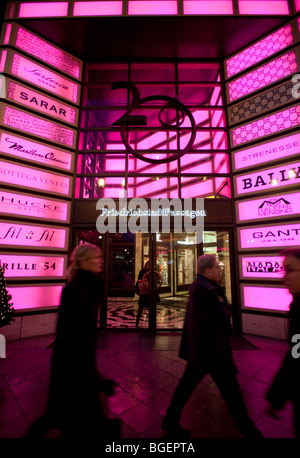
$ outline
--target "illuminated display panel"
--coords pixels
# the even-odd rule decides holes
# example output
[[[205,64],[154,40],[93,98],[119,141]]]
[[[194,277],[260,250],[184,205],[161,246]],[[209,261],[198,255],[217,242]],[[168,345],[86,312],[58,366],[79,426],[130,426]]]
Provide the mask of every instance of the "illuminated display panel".
[[[25,2],[20,3],[19,14],[19,18],[38,17],[54,17],[67,16],[68,10],[68,1],[64,2],[41,2],[29,3]]]
[[[233,7],[232,0],[222,0],[202,1],[193,0],[191,1],[187,0],[183,0],[183,10],[185,15],[198,15],[202,14],[217,15],[223,14],[221,15],[233,14]]]
[[[37,309],[44,308],[52,307],[56,307],[60,305],[60,301],[62,290],[64,285],[60,284],[61,285],[45,285],[38,284],[30,286],[7,286],[8,291],[12,296],[13,306],[15,310]]]
[[[234,152],[233,157],[234,157],[233,166],[235,170],[238,170],[251,167],[291,156],[299,154],[300,140],[300,133],[291,135],[275,140],[242,150],[240,151]]]
[[[289,311],[290,304],[292,301],[292,297],[288,290],[282,287],[264,286],[258,286],[241,285],[242,295],[242,308],[251,309],[271,310],[274,311],[285,312]]]
[[[73,16],[107,16],[122,15],[123,1],[119,0],[120,1],[74,1]]]
[[[2,123],[4,126],[8,126],[14,129],[29,133],[63,145],[71,148],[75,148],[76,136],[75,130],[64,127],[58,124],[30,114],[27,112],[10,107],[11,106],[0,106],[3,118]]]
[[[51,226],[41,226],[34,224],[15,223],[15,221],[9,222],[0,222],[0,246],[8,248],[12,247],[36,249],[38,250],[42,249],[49,250],[67,250],[69,232],[67,228],[63,228]]]
[[[128,15],[173,15],[177,14],[177,1],[150,1],[144,0],[140,1],[136,0],[128,0]]]
[[[239,12],[242,15],[288,15],[289,11],[288,0],[274,0],[276,1],[268,0],[238,0]]]
[[[261,170],[257,172],[235,177],[235,184],[236,196],[240,195],[252,193],[264,192],[271,189],[276,190],[280,187],[293,186],[300,186],[300,160],[296,162],[284,164],[280,166]]]
[[[3,50],[1,51],[0,52],[0,72],[4,72],[5,66],[6,66],[7,50]]]
[[[35,189],[52,194],[67,196],[69,197],[71,192],[71,178],[54,173],[45,172],[36,168],[30,168],[4,161],[0,161],[0,182],[14,186]]]
[[[0,261],[3,269],[5,277],[11,280],[15,279],[30,278],[42,279],[47,277],[52,278],[64,277],[66,265],[66,256],[38,255],[33,256],[31,255],[26,255],[19,253],[14,253],[13,255],[5,254],[0,254]]]
[[[52,221],[69,222],[70,220],[70,202],[65,202],[42,198],[33,195],[4,191],[0,191],[0,214],[13,215],[30,218],[41,218]]]
[[[35,62],[24,57],[14,52],[13,54],[10,54],[11,63],[11,67],[10,71],[12,75],[16,76],[21,79],[39,87],[76,104],[79,104],[79,85],[64,77],[40,65]]]
[[[284,272],[283,263],[284,257],[275,255],[273,256],[239,256],[240,278],[245,279],[262,279],[283,280]]]
[[[238,219],[238,222],[243,222],[253,220],[257,221],[270,218],[280,218],[300,215],[300,193],[293,193],[289,194],[281,194],[268,196],[264,196],[264,198],[258,199],[245,200],[236,202]]]
[[[287,247],[296,247],[300,245],[300,222],[294,222],[294,223],[265,226],[260,226],[245,228],[239,228],[238,230],[239,246],[241,250],[266,249],[275,249]]]
[[[23,160],[37,162],[50,167],[71,171],[73,170],[73,156],[72,154],[53,147],[14,135],[6,131],[0,130],[0,152],[7,155],[17,157]]]

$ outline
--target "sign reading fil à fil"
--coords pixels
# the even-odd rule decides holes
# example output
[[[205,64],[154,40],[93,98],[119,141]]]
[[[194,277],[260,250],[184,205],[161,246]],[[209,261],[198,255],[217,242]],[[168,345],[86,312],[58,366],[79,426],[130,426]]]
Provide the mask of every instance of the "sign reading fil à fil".
[[[25,248],[29,247],[38,249],[42,248],[51,249],[55,248],[58,249],[65,249],[67,242],[67,229],[55,227],[47,227],[10,222],[0,222],[0,246],[4,246],[8,247],[13,246]]]

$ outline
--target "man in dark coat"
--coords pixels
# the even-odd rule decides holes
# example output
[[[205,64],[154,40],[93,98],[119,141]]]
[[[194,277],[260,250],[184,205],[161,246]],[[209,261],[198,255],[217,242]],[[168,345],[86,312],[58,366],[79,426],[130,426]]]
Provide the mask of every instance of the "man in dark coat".
[[[180,425],[181,412],[192,393],[204,376],[210,374],[222,394],[232,416],[244,437],[262,437],[247,413],[240,391],[236,376],[236,367],[233,360],[229,337],[231,331],[230,316],[224,292],[219,283],[221,271],[215,256],[211,255],[203,255],[198,258],[197,265],[198,276],[190,288],[190,296],[187,308],[179,355],[183,359],[187,361],[186,369],[175,391],[170,405],[162,422],[162,429],[171,433],[188,433]]]

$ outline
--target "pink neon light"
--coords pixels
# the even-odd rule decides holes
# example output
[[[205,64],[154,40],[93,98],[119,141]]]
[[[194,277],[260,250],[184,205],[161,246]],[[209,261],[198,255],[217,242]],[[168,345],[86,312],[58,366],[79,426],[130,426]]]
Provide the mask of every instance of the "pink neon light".
[[[13,222],[6,223],[4,222],[0,222],[0,245],[10,247],[8,246],[28,247],[36,249],[44,248],[49,249],[57,248],[58,249],[66,249],[68,229],[53,227],[46,227],[34,225],[20,224]]]
[[[1,254],[0,259],[1,265],[5,272],[5,277],[9,278],[28,277],[63,277],[64,273],[64,257],[44,256],[12,255]]]
[[[6,62],[7,52],[6,50],[2,50],[1,54],[0,65],[0,71],[1,73],[4,72],[5,64]]]
[[[39,65],[34,62],[14,53],[14,55],[11,69],[11,73],[16,76],[55,94],[60,97],[62,97],[76,103],[78,102],[78,93],[79,85]]]
[[[73,16],[104,16],[108,15],[111,16],[118,15],[122,15],[122,11],[123,3],[122,1],[92,1],[82,2],[74,2]]]
[[[233,9],[232,0],[218,0],[212,1],[214,0],[206,1],[187,1],[183,0],[183,10],[185,15],[194,15],[203,14],[218,15],[222,14],[224,15],[229,14],[233,14]]]
[[[29,188],[38,189],[42,191],[68,196],[70,192],[70,178],[58,174],[46,172],[36,169],[21,166],[7,162],[0,161],[0,181],[3,183]]]
[[[10,36],[11,32],[12,24],[7,24],[5,32],[4,42],[4,46],[5,45],[9,44]]]
[[[272,226],[256,227],[243,229],[239,229],[240,243],[240,249],[246,249],[262,248],[266,249],[283,247],[288,246],[296,246],[300,245],[300,223],[295,223],[293,224]]]
[[[296,11],[299,11],[300,9],[300,0],[294,0]],[[298,19],[298,25],[299,23],[299,17]]]
[[[80,77],[81,64],[79,60],[67,53],[24,29],[19,26],[16,39],[16,47],[17,47],[45,62],[76,78]]]
[[[289,310],[290,303],[292,302],[292,297],[288,290],[284,288],[275,287],[247,286],[242,286],[243,298],[243,304],[244,308],[258,309],[271,310],[281,311],[285,312]]]
[[[9,287],[8,290],[12,297],[13,306],[15,310],[35,309],[40,308],[51,307],[55,307],[59,306],[63,285],[48,286],[44,286],[34,285],[36,286]]]
[[[229,100],[232,101],[251,93],[297,71],[297,63],[295,51],[292,51],[280,57],[237,79],[232,82],[228,83]]]
[[[266,143],[250,148],[245,149],[238,152],[234,153],[234,165],[236,170],[250,167],[289,156],[299,153],[300,141],[300,134],[294,134],[277,140]]]
[[[265,198],[238,202],[238,215],[239,221],[256,220],[268,218],[281,218],[285,216],[297,215],[300,214],[300,193],[293,193],[289,194],[285,194],[274,196],[265,196]]]
[[[48,220],[68,222],[69,218],[70,204],[67,202],[57,201],[50,199],[45,199],[30,195],[26,195],[2,191],[4,192],[0,192],[0,213],[5,214],[23,216],[37,218],[44,218]]]
[[[230,77],[270,56],[293,43],[293,38],[291,26],[288,24],[282,28],[239,53],[226,61],[227,76]]]
[[[283,263],[284,257],[276,256],[269,256],[263,257],[255,256],[253,257],[242,257],[241,260],[242,276],[246,278],[258,278],[283,279],[284,273]]]
[[[238,0],[239,10],[239,14],[260,15],[288,15],[289,13],[288,2],[283,0],[279,0],[271,1],[267,0],[263,1],[259,0]]]
[[[182,186],[181,193],[181,198],[198,197],[210,195],[213,193],[213,180],[208,180],[195,184],[184,186]]]
[[[40,3],[20,3],[19,16],[20,18],[33,17],[54,17],[67,16],[68,10],[68,2],[42,2]]]
[[[75,131],[61,126],[26,113],[6,106],[3,121],[3,125],[6,125],[22,131],[30,133],[70,147],[75,147]]]
[[[231,130],[232,135],[232,139],[233,145],[237,145],[260,138],[264,136],[270,135],[283,130],[296,126],[300,124],[300,106],[297,106],[281,111],[269,116],[262,118],[258,121],[253,122]]]
[[[177,14],[177,1],[150,1],[144,0],[140,1],[136,0],[128,0],[128,15],[170,15]]]
[[[226,197],[231,198],[231,189],[229,179],[227,178],[219,177],[221,178],[216,177],[215,180],[216,194],[221,195]]]

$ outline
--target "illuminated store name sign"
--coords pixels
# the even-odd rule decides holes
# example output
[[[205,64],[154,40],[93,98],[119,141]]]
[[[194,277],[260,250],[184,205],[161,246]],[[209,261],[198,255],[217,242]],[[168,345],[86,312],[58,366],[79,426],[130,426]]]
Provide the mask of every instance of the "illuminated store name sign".
[[[12,134],[4,131],[0,131],[0,152],[11,156],[15,156],[28,161],[33,161],[53,167],[70,171],[72,170],[72,153],[65,152],[56,148],[32,141]]]
[[[254,199],[246,201],[242,201],[237,203],[239,221],[258,220],[267,218],[288,216],[300,214],[300,193],[292,193],[290,194],[285,194],[274,196],[265,197],[261,199]]]
[[[0,222],[0,246],[11,246],[28,247],[40,249],[41,247],[51,249],[55,248],[60,249],[65,249],[67,241],[66,237],[67,235],[67,229],[52,227],[45,227],[34,225],[20,224],[16,224],[13,222]]]
[[[300,133],[292,135],[286,137],[257,146],[245,149],[241,151],[234,153],[234,166],[235,170],[237,170],[262,164],[263,163],[276,160],[297,154],[299,154],[300,140]]]
[[[38,256],[18,255],[8,255],[4,254],[0,256],[1,265],[4,270],[5,277],[9,278],[32,277],[63,277],[64,273],[65,258],[63,257],[39,255]]]
[[[295,185],[300,185],[300,161],[298,161],[293,163],[282,165],[278,167],[264,170],[246,175],[238,176],[235,178],[236,188],[236,195],[241,195],[246,193],[261,192],[269,189],[273,189],[279,187]]]
[[[11,74],[53,93],[76,104],[79,102],[79,85],[64,77],[63,77],[56,73],[16,53],[13,54],[11,69]]]
[[[45,199],[38,197],[8,192],[0,192],[0,214],[7,214],[39,218],[44,218],[50,220],[68,222],[70,215],[70,204],[67,202],[57,201],[50,199]]]
[[[247,278],[261,278],[278,279],[282,279],[284,274],[283,261],[283,257],[270,256],[266,257],[260,257],[257,256],[253,257],[242,257],[241,259],[242,277]]]
[[[7,288],[9,292],[13,298],[13,306],[15,310],[19,310],[59,306],[61,294],[63,286],[61,285],[35,285],[31,286],[16,286]]]
[[[69,196],[70,192],[70,178],[60,175],[43,171],[33,168],[24,167],[4,161],[0,161],[0,182],[7,184],[29,188],[38,189],[38,190],[62,195]]]
[[[289,246],[296,246],[300,245],[300,223],[292,223],[292,224],[262,227],[244,228],[239,229],[240,247],[242,249],[265,248],[274,248]]]
[[[269,310],[272,310],[285,312],[289,310],[289,307],[292,300],[292,296],[287,289],[279,287],[250,286],[242,285],[243,307],[246,308]]]

